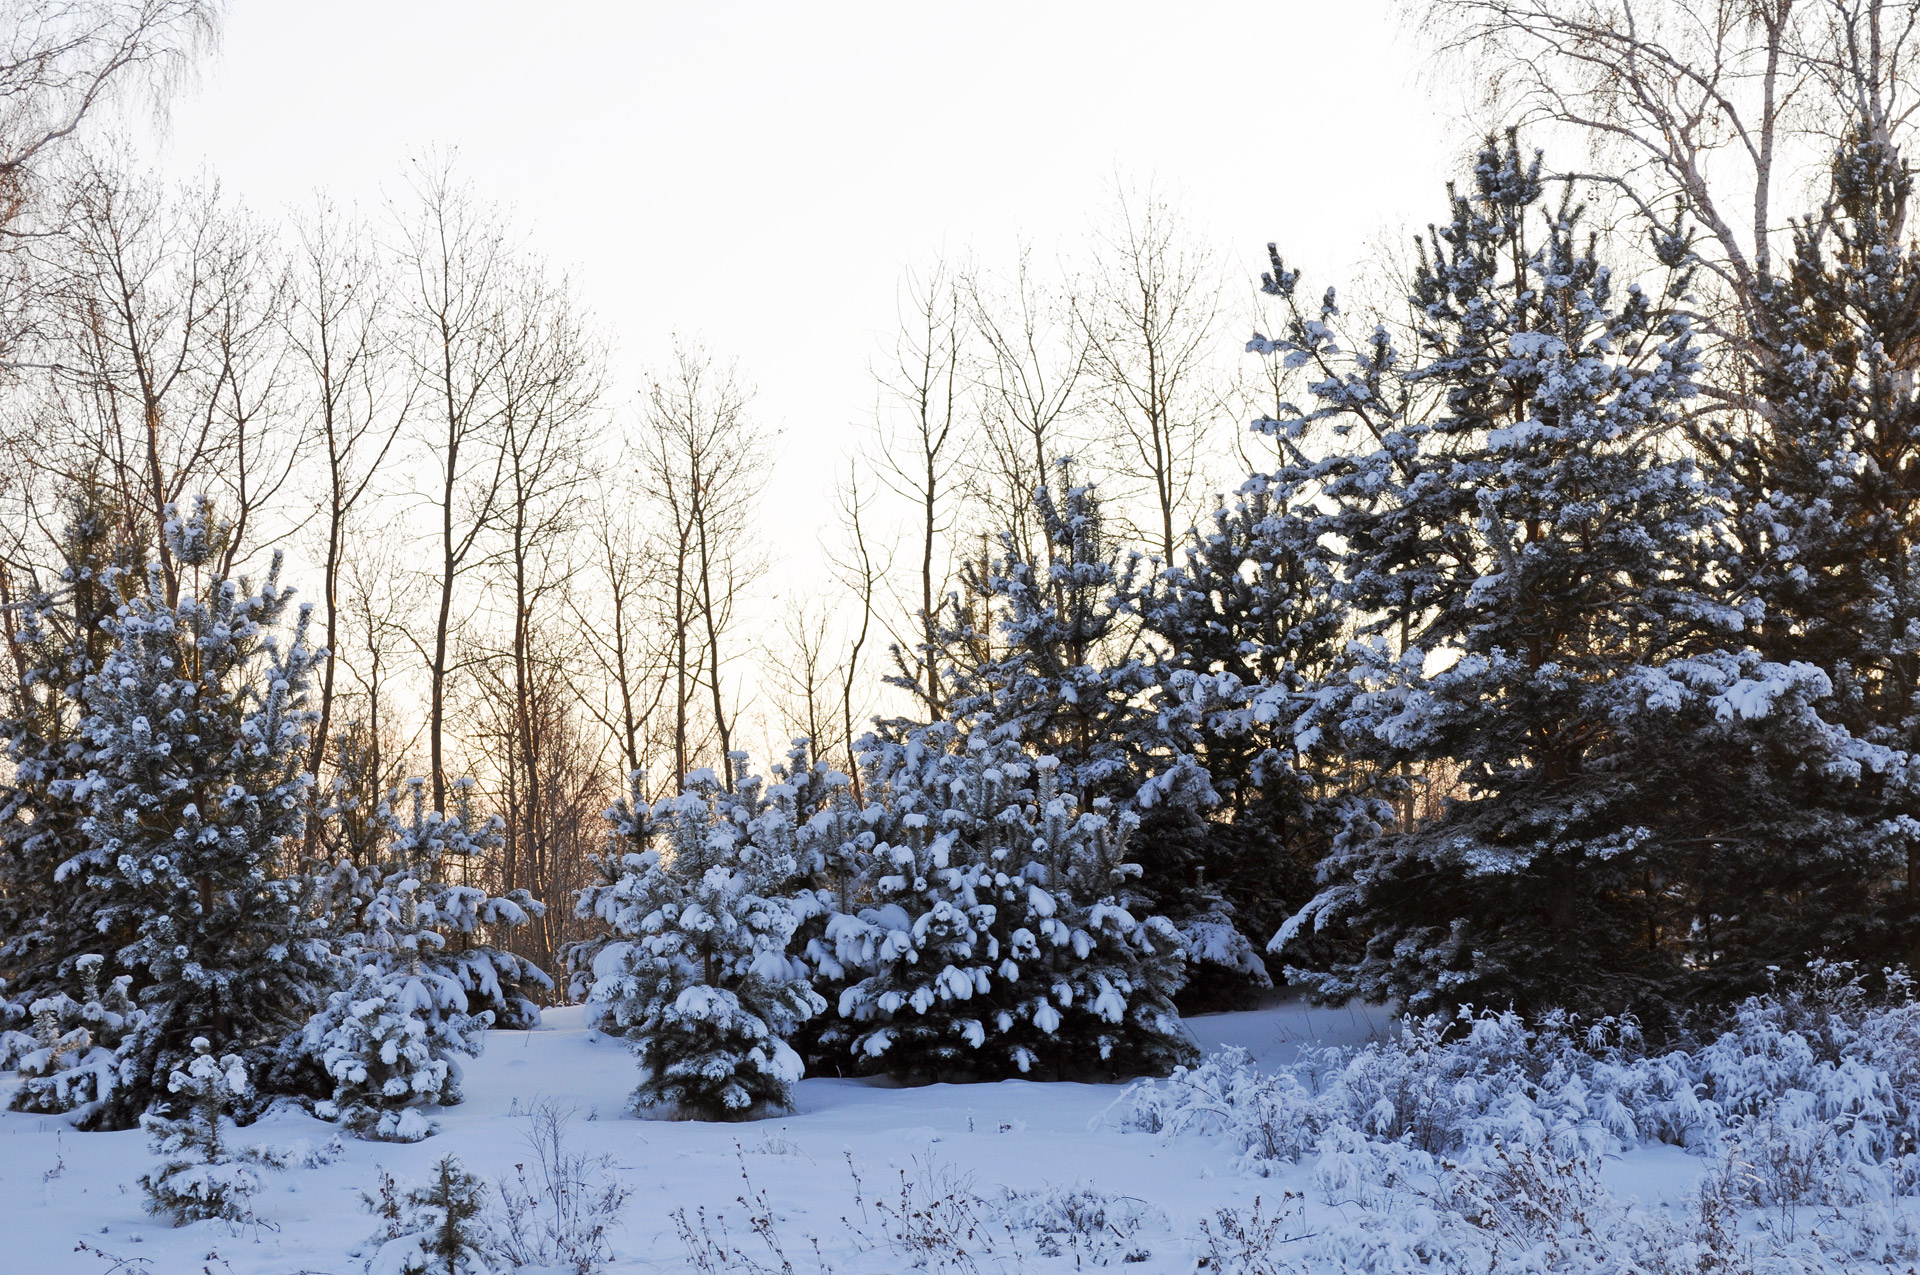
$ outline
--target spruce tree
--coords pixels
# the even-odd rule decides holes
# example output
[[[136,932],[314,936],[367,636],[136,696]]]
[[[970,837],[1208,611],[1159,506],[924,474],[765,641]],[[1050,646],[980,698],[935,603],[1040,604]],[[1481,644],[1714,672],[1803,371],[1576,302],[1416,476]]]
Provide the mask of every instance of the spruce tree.
[[[87,772],[71,794],[86,805],[80,840],[56,876],[82,876],[100,899],[96,923],[103,933],[129,935],[113,960],[132,975],[143,1019],[121,1046],[121,1077],[102,1117],[122,1126],[165,1096],[162,1088],[190,1056],[188,1041],[205,1036],[217,1052],[246,1055],[272,1049],[332,987],[336,966],[324,922],[311,905],[311,881],[286,874],[287,851],[303,835],[311,777],[303,770],[310,723],[307,682],[317,654],[307,644],[305,609],[284,644],[276,633],[290,600],[276,560],[260,590],[216,573],[224,530],[203,502],[190,515],[170,517],[165,529],[184,580],[182,596],[172,599],[158,570],[102,626],[113,646],[84,684],[83,743]]]

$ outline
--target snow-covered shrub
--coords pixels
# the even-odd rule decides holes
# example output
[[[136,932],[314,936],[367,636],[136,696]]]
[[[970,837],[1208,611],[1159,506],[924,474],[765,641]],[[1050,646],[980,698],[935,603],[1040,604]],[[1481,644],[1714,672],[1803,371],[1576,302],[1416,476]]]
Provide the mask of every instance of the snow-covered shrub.
[[[364,1266],[367,1275],[493,1275],[506,1266],[496,1255],[497,1243],[489,1217],[486,1183],[454,1157],[446,1156],[436,1163],[426,1184],[404,1183],[382,1170],[377,1194],[362,1193],[362,1207],[379,1217],[381,1225],[360,1251],[372,1250]]]
[[[644,1071],[632,1105],[706,1118],[740,1118],[787,1107],[804,1065],[787,1041],[799,1023],[827,1008],[809,984],[806,967],[786,951],[799,919],[794,908],[775,891],[797,871],[791,857],[757,846],[751,828],[775,800],[758,777],[745,776],[730,793],[709,770],[689,775],[685,791],[648,811],[616,807],[615,844],[625,851],[609,864],[609,882],[581,892],[580,911],[605,921],[616,936],[592,954],[586,1013],[591,1024],[633,1043]]]
[[[228,1138],[232,1125],[227,1113],[235,1101],[247,1097],[252,1090],[242,1060],[234,1053],[215,1058],[205,1036],[192,1041],[193,1056],[186,1068],[172,1071],[167,1087],[181,1113],[174,1119],[150,1114],[142,1120],[163,1163],[157,1171],[139,1178],[151,1213],[168,1217],[177,1225],[204,1219],[243,1221],[252,1217],[250,1198],[262,1187],[258,1171],[233,1151]]]
[[[1230,1047],[1190,1067],[1179,1067],[1164,1081],[1145,1080],[1129,1088],[1098,1120],[1115,1127],[1173,1136],[1192,1135],[1224,1138],[1240,1156],[1243,1169],[1262,1174],[1278,1163],[1294,1161],[1315,1148],[1321,1136],[1334,1119],[1334,1107],[1312,1091],[1292,1069],[1270,1074],[1259,1072],[1243,1048]]]
[[[1164,1210],[1144,1200],[1103,1192],[1083,1184],[1071,1188],[1051,1187],[1021,1191],[1003,1187],[997,1208],[1003,1221],[1015,1233],[1029,1237],[1041,1257],[1071,1256],[1076,1268],[1087,1262],[1098,1266],[1146,1261],[1152,1254],[1138,1240],[1141,1231],[1165,1229],[1168,1220]]]

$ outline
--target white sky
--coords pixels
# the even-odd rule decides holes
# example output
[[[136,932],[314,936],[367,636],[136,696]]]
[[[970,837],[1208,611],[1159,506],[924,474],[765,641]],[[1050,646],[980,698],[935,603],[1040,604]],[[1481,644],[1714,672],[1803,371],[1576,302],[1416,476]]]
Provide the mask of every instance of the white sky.
[[[451,144],[482,193],[514,208],[536,248],[570,273],[616,343],[616,378],[624,399],[678,331],[740,360],[764,421],[783,431],[768,517],[814,525],[833,464],[872,413],[868,360],[891,337],[900,272],[945,247],[1003,260],[1022,233],[1048,254],[1085,230],[1115,169],[1172,185],[1194,223],[1254,277],[1270,238],[1318,284],[1344,281],[1371,238],[1434,211],[1459,140],[1446,111],[1415,84],[1419,54],[1394,28],[1386,1],[1150,4],[432,3],[427,0],[233,0],[223,46],[174,112],[161,163],[182,174],[205,168],[263,214],[326,189],[340,202],[376,206],[411,151]],[[775,525],[774,544],[811,559],[813,540]]]

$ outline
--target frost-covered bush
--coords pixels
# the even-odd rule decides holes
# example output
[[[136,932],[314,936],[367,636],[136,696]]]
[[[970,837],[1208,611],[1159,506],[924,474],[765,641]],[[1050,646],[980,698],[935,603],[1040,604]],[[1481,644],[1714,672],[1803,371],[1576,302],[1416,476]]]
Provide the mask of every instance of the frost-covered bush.
[[[187,1067],[171,1072],[167,1088],[180,1112],[174,1119],[150,1114],[142,1119],[163,1162],[158,1171],[140,1177],[150,1213],[171,1218],[175,1225],[206,1219],[242,1221],[252,1218],[250,1199],[262,1187],[258,1171],[232,1149],[228,1137],[233,1125],[227,1114],[235,1101],[246,1098],[252,1090],[242,1060],[234,1053],[215,1058],[206,1037],[197,1037],[191,1044],[194,1054]]]
[[[1262,1074],[1241,1051],[1228,1050],[1160,1081],[1141,1081],[1117,1101],[1104,1119],[1125,1129],[1226,1138],[1254,1172],[1313,1154],[1333,1130],[1442,1155],[1503,1145],[1547,1145],[1564,1155],[1611,1153],[1651,1140],[1712,1152],[1725,1144],[1754,1147],[1751,1157],[1784,1156],[1774,1184],[1749,1196],[1805,1198],[1791,1183],[1812,1173],[1851,1198],[1860,1190],[1840,1182],[1867,1166],[1904,1193],[1920,1186],[1916,1131],[1920,1123],[1920,1010],[1897,979],[1892,1003],[1870,1004],[1859,978],[1847,967],[1815,965],[1804,982],[1743,1003],[1726,1031],[1696,1050],[1645,1054],[1632,1020],[1606,1020],[1584,1026],[1559,1013],[1530,1024],[1511,1012],[1403,1019],[1397,1036],[1353,1052],[1317,1051],[1296,1066]]]
[[[1084,1262],[1099,1266],[1147,1261],[1152,1253],[1139,1241],[1140,1232],[1164,1230],[1168,1220],[1164,1210],[1142,1199],[1103,1192],[1085,1184],[1067,1188],[1053,1186],[1023,1191],[1003,1187],[997,1207],[1001,1220],[1013,1233],[1030,1238],[1040,1257],[1071,1257],[1077,1270]]]

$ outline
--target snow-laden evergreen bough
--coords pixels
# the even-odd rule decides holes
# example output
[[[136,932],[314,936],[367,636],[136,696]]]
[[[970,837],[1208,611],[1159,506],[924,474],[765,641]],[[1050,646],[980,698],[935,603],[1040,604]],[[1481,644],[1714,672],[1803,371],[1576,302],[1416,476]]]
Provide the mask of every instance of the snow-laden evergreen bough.
[[[759,844],[780,842],[754,829],[769,817],[791,821],[785,795],[747,774],[729,792],[710,771],[688,775],[685,791],[652,807],[625,803],[614,810],[616,852],[608,866],[610,881],[582,892],[579,908],[609,926],[613,937],[579,957],[591,963],[586,1007],[591,1025],[631,1042],[639,1055],[643,1076],[634,1096],[634,1107],[708,1118],[742,1118],[788,1107],[805,1065],[788,1041],[801,1023],[826,1009],[802,965],[787,950],[801,916],[791,901],[775,892],[799,872],[791,852]]]

